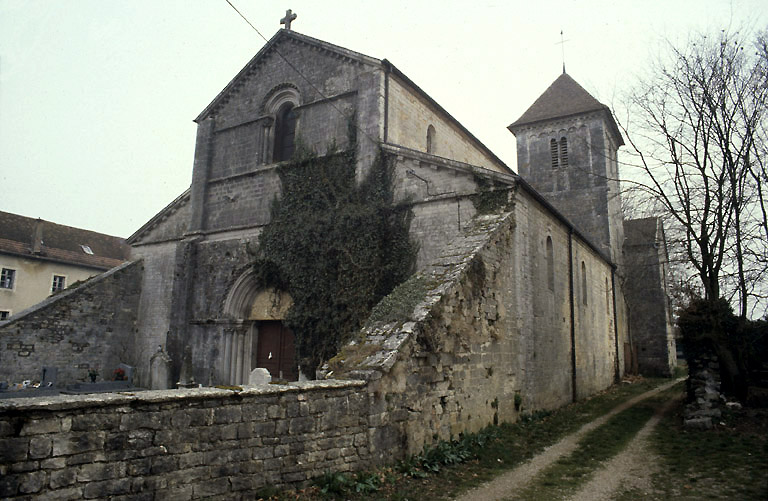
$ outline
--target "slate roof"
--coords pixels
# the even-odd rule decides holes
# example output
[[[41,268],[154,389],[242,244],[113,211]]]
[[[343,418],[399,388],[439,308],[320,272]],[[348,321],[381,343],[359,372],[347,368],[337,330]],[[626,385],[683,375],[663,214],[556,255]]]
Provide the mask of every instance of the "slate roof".
[[[130,249],[124,239],[78,228],[58,224],[43,220],[0,211],[0,253],[6,253],[28,258],[46,260],[104,270],[110,269],[128,260]],[[89,254],[80,246],[88,246],[94,254]]]
[[[602,111],[607,114],[609,125],[619,139],[620,144],[624,145],[621,135],[608,107],[597,100],[572,78],[566,73],[562,73],[531,106],[514,122],[508,126],[509,131],[513,131],[521,126],[543,121],[597,111]]]
[[[624,227],[625,245],[651,245],[657,242],[659,218],[655,217],[649,217],[624,221]]]

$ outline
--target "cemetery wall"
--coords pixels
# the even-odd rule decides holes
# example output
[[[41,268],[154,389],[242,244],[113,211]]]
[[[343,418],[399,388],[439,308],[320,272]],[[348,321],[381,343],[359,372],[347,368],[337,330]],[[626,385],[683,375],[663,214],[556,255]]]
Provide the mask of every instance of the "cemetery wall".
[[[111,378],[113,370],[121,363],[136,365],[132,357],[131,340],[134,334],[143,267],[141,262],[129,262],[93,278],[78,286],[71,287],[0,324],[0,381],[16,382],[41,380],[42,367],[54,367],[58,369],[57,381],[61,384],[69,384],[86,379],[90,368],[99,371],[99,378]]]
[[[347,471],[365,467],[369,461],[368,394],[362,390],[364,382],[317,381],[288,385],[272,385],[239,391],[209,388],[75,396],[61,396],[44,399],[16,399],[0,403],[0,499],[31,495],[33,499],[194,499],[212,496],[221,499],[237,497],[255,499],[258,488],[268,484],[282,486],[304,482],[327,471]]]

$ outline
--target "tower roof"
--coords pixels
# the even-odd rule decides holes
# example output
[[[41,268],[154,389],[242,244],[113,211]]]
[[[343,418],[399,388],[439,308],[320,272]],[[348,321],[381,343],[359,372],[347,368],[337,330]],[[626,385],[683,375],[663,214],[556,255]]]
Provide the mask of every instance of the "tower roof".
[[[608,107],[597,100],[572,78],[566,73],[562,73],[526,111],[516,121],[509,125],[508,129],[512,131],[524,125],[596,111],[604,111],[607,115],[609,126],[618,138],[619,144],[624,144],[621,135]]]

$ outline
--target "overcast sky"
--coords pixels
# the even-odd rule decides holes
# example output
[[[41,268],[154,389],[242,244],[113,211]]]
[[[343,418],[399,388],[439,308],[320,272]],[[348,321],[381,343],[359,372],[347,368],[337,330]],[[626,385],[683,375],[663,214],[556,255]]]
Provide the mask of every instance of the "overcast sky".
[[[191,177],[196,125],[192,121],[265,43],[223,0],[98,0],[44,1],[0,0],[0,210],[127,237],[188,187]],[[768,17],[768,1],[649,1],[596,0],[523,2],[510,0],[441,1],[397,0],[370,2],[303,0],[281,1],[231,0],[268,39],[276,32],[287,7],[298,14],[293,30],[378,58],[388,58],[514,169],[515,141],[505,127],[521,115],[562,71],[560,29],[564,30],[566,71],[605,104],[611,105],[632,82],[664,38],[683,41],[691,31],[739,27],[765,28]]]

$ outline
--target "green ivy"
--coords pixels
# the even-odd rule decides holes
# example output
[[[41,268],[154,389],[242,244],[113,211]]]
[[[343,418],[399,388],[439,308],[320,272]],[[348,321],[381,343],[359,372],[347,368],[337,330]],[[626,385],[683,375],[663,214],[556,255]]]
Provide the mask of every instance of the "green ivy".
[[[492,181],[476,175],[475,178],[478,188],[478,193],[469,196],[478,214],[491,214],[496,213],[509,207],[509,195],[510,187],[498,181]]]
[[[381,153],[361,183],[356,182],[356,156],[353,149],[339,152],[333,147],[322,157],[304,151],[298,152],[292,161],[279,167],[277,171],[282,184],[281,197],[273,202],[270,222],[261,234],[254,264],[257,279],[266,287],[275,287],[288,292],[295,302],[283,321],[295,332],[297,357],[303,374],[313,375],[320,364],[334,356],[361,326],[376,303],[410,275],[414,267],[417,247],[409,239],[410,212],[393,204],[392,167]]]

